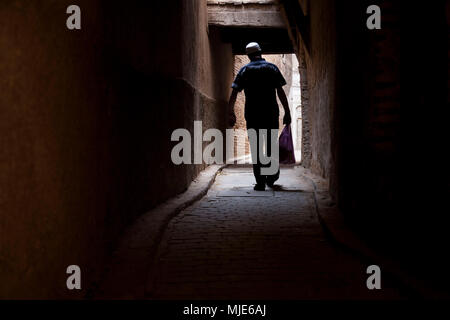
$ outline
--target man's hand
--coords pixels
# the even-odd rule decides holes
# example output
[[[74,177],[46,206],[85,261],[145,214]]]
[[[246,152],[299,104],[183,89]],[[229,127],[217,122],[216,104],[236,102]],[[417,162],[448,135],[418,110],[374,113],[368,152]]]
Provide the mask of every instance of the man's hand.
[[[291,123],[291,116],[289,112],[285,112],[285,114],[283,120],[283,124],[288,125],[292,124]]]
[[[230,112],[229,115],[228,119],[228,123],[230,127],[234,127],[234,126],[236,122],[236,116],[234,112]]]

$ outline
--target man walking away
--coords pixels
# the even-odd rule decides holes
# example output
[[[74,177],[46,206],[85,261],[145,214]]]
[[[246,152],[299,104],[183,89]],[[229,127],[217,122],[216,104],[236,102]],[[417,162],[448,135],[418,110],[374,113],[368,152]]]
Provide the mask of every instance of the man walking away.
[[[251,143],[252,158],[256,157],[256,164],[253,160],[253,172],[256,180],[256,184],[253,190],[264,191],[266,183],[271,188],[279,177],[279,166],[277,173],[273,175],[261,175],[261,167],[270,166],[270,164],[263,165],[260,160],[260,145],[263,144],[269,158],[271,154],[271,148],[270,137],[271,129],[279,129],[279,109],[276,97],[277,93],[285,112],[283,123],[287,125],[291,124],[291,117],[287,98],[282,87],[286,84],[285,80],[277,66],[268,62],[262,58],[262,52],[259,44],[255,42],[251,42],[246,47],[246,52],[251,62],[240,69],[232,85],[232,91],[228,105],[230,124],[233,127],[237,119],[234,113],[234,107],[238,92],[244,90],[245,96],[245,111],[244,113],[247,125],[247,130],[254,129],[256,132],[256,143]],[[260,136],[260,132],[267,133]],[[253,138],[249,134],[249,139]]]

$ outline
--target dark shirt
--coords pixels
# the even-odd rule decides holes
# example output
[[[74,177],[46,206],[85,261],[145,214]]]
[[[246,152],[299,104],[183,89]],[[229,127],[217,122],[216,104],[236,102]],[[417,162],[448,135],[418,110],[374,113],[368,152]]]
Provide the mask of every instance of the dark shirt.
[[[277,103],[276,94],[276,88],[284,86],[287,83],[276,65],[272,64],[262,58],[251,62],[240,69],[231,87],[239,91],[244,90],[246,99],[245,106],[245,118],[247,122],[247,127],[261,127],[276,123],[276,127],[278,127],[279,108]]]

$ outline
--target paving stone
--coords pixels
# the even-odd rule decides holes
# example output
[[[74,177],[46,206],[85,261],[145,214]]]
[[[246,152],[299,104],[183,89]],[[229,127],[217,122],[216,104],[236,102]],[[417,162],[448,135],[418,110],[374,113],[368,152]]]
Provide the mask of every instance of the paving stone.
[[[312,184],[301,175],[299,168],[283,168],[278,183],[284,190],[258,192],[252,190],[254,179],[250,168],[226,168],[218,176],[205,197],[184,210],[170,223],[159,247],[156,262],[152,267],[147,285],[147,297],[154,299],[400,299],[405,298],[396,285],[382,278],[382,290],[367,290],[366,285],[367,276],[366,272],[367,264],[328,242],[317,218]]]

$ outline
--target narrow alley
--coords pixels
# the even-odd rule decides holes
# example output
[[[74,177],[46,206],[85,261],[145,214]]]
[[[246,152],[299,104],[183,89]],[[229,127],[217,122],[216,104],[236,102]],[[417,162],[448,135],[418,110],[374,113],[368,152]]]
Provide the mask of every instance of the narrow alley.
[[[317,218],[312,184],[302,174],[302,167],[282,168],[279,184],[274,190],[254,191],[252,186],[254,178],[250,168],[235,167],[225,169],[218,175],[214,184],[204,198],[184,210],[171,221],[158,251],[158,255],[147,284],[147,298],[158,299],[346,299],[396,299],[407,298],[398,291],[399,285],[383,279],[382,290],[368,290],[366,284],[368,265],[331,244],[324,234]]]
[[[182,299],[367,300],[450,299],[449,221],[446,199],[450,198],[448,143],[450,1],[436,0],[416,5],[396,0],[222,0],[118,1],[81,0],[76,2],[15,0],[0,2],[0,300],[144,300],[147,305]],[[269,189],[277,175],[262,173],[243,162],[256,149],[275,155],[270,164],[283,164],[277,188]],[[279,129],[279,139],[272,144],[251,143],[251,129],[263,130]],[[375,266],[372,279],[381,279],[381,290],[367,287],[369,266]]]

